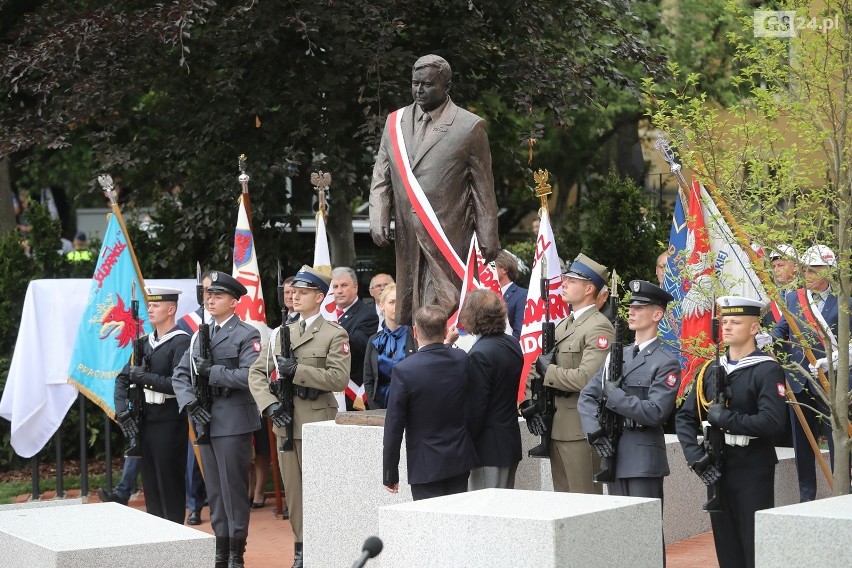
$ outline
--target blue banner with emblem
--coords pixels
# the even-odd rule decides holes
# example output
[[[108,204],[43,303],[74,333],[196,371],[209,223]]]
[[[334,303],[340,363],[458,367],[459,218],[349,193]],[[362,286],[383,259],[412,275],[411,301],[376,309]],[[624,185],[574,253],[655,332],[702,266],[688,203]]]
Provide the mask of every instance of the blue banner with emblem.
[[[683,368],[685,360],[679,349],[681,332],[680,325],[682,318],[682,302],[685,294],[681,274],[681,266],[683,262],[682,253],[687,247],[687,220],[680,192],[678,192],[673,212],[672,225],[667,253],[668,257],[664,280],[661,287],[673,296],[674,301],[669,304],[669,309],[666,315],[661,321],[658,328],[659,336],[664,344],[664,348],[679,358]]]
[[[70,381],[88,398],[98,405],[113,418],[115,413],[114,398],[115,379],[130,359],[137,328],[132,312],[132,290],[134,286],[139,304],[139,316],[143,326],[143,333],[149,333],[144,289],[135,260],[131,245],[124,229],[118,208],[110,218],[93,276],[86,307],[79,325],[68,373]]]

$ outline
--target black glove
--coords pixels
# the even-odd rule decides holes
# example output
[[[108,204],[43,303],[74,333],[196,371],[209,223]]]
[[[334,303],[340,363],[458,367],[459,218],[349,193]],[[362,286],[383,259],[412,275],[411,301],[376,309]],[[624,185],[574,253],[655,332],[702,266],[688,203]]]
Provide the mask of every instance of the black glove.
[[[722,413],[725,409],[723,404],[715,403],[710,405],[707,411],[707,419],[710,424],[718,427]]]
[[[135,419],[133,418],[130,410],[125,410],[116,414],[116,419],[120,427],[125,438],[129,439],[137,437],[139,433],[138,426]]]
[[[293,357],[287,358],[280,356],[276,357],[279,380],[280,379],[288,381],[292,381],[295,376],[297,367],[297,360]]]
[[[691,467],[706,486],[710,486],[716,483],[721,478],[721,471],[718,465],[712,464],[709,455],[705,454],[701,459],[694,463]]]
[[[539,376],[543,379],[546,373],[548,367],[553,363],[554,351],[547,354],[543,354],[539,355],[536,361],[535,369]]]
[[[519,406],[522,416],[525,418],[527,426],[531,434],[538,436],[543,435],[547,430],[547,429],[542,416],[538,411],[535,404],[532,400],[526,400]]]
[[[599,428],[596,432],[588,434],[587,439],[600,458],[610,458],[614,453],[614,448],[609,438],[605,435],[603,430]]]
[[[212,419],[211,413],[206,409],[199,405],[197,401],[193,401],[187,405],[188,412],[197,426],[203,426],[209,423]]]
[[[274,425],[280,428],[284,428],[292,422],[293,418],[291,414],[287,412],[283,404],[276,402],[266,408],[265,413],[272,421]]]
[[[621,378],[615,381],[604,380],[603,384],[603,398],[609,398],[615,390],[620,389],[621,384],[623,379]]]
[[[202,376],[209,377],[212,366],[212,360],[205,358],[197,357],[195,358],[196,372],[197,374]]]
[[[143,385],[145,382],[145,371],[143,367],[134,365],[129,366],[129,380],[130,384]]]

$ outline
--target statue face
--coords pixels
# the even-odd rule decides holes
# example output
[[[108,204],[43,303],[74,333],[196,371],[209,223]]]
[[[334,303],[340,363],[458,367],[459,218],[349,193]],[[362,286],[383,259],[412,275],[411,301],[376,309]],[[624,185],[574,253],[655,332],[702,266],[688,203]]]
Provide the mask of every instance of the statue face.
[[[412,75],[412,95],[415,103],[419,105],[423,111],[427,112],[437,108],[447,99],[447,88],[439,74],[439,70],[434,67],[424,67],[414,71]]]

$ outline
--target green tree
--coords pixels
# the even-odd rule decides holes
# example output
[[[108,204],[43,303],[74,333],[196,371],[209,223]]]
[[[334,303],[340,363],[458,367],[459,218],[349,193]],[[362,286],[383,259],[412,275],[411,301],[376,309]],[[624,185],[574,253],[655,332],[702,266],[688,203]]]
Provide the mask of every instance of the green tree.
[[[831,285],[838,298],[849,298],[852,291],[852,149],[852,7],[848,0],[828,0],[819,4],[779,2],[777,8],[797,11],[797,22],[805,24],[794,38],[753,37],[753,13],[731,0],[725,7],[742,28],[727,37],[741,68],[731,79],[734,102],[723,109],[709,101],[707,95],[700,90],[698,74],[684,74],[676,64],[671,66],[681,85],[667,92],[646,81],[654,122],[671,134],[682,158],[714,192],[716,199],[729,207],[745,234],[755,236],[766,249],[790,242],[800,252],[817,242],[830,245],[839,261]],[[846,463],[849,453],[849,352],[850,333],[847,303],[842,301],[836,342],[840,345],[838,365],[827,373],[829,388],[821,394],[828,405],[838,463]],[[849,467],[836,467],[834,473],[834,492],[838,495],[848,493]]]

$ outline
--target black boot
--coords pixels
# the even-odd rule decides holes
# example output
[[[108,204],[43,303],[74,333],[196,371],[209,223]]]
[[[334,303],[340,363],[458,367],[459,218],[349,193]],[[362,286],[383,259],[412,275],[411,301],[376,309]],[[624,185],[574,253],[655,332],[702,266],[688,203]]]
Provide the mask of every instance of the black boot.
[[[229,537],[217,537],[215,539],[216,548],[215,555],[215,561],[214,568],[228,568],[229,559],[230,543]]]
[[[291,568],[303,568],[303,542],[294,542],[295,551],[294,562]]]
[[[231,538],[230,541],[230,554],[227,566],[227,568],[244,568],[244,553],[246,545],[246,539]]]

